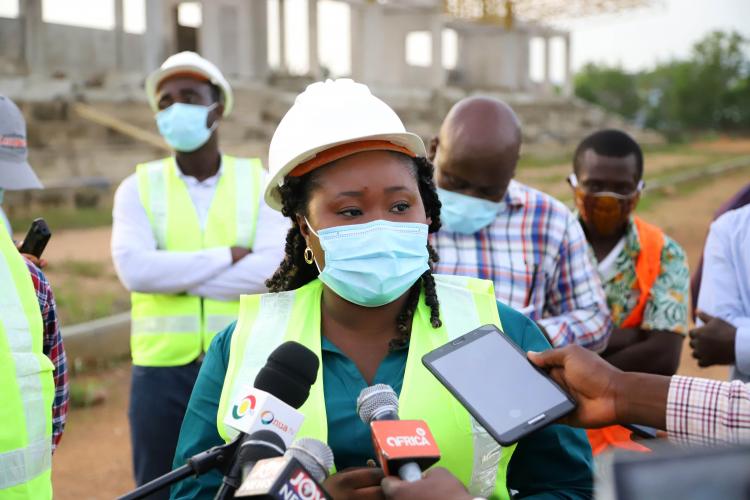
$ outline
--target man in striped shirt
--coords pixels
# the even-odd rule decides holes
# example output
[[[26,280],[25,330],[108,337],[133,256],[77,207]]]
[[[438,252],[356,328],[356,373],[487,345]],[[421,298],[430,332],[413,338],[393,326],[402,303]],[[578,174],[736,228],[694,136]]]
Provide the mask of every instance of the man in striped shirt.
[[[585,236],[574,214],[560,202],[548,195],[513,180],[521,146],[521,124],[512,109],[500,100],[484,97],[473,97],[462,100],[453,107],[443,122],[439,137],[432,141],[431,155],[436,168],[436,180],[442,205],[441,213],[442,229],[430,239],[440,257],[436,272],[489,279],[494,282],[497,299],[524,313],[541,327],[554,346],[577,344],[599,352],[605,348],[611,328],[611,322],[602,285],[588,254]]]

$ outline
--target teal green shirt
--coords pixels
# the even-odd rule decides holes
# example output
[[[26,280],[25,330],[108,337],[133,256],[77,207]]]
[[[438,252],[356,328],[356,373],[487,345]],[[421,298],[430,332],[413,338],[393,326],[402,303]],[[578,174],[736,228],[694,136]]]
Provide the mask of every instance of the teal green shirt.
[[[551,425],[520,440],[509,464],[507,483],[509,488],[518,492],[517,498],[591,498],[593,494],[591,450],[584,431],[561,425]],[[324,337],[322,341],[322,358],[325,402],[328,421],[328,443],[334,453],[337,470],[353,466],[364,466],[367,460],[374,457],[369,428],[361,422],[356,413],[356,400],[361,390],[369,385],[354,364],[332,343]],[[215,445],[223,444],[216,425],[219,401],[228,364],[231,340],[235,325],[233,324],[214,338],[206,355],[190,400],[182,426],[174,463],[175,467],[183,465],[188,458]],[[533,321],[505,305],[498,303],[498,309],[504,331],[523,350],[543,351],[551,347]],[[172,499],[212,499],[223,479],[217,471],[196,478],[188,478],[172,488]],[[408,351],[406,347],[389,353],[379,367],[373,382],[390,385],[397,393],[401,391]]]

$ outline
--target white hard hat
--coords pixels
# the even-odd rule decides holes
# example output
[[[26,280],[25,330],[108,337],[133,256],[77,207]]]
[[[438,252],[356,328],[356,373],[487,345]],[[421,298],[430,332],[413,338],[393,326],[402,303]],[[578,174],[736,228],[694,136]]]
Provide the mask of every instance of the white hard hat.
[[[265,190],[265,201],[272,209],[281,210],[282,202],[278,188],[284,184],[285,177],[298,167],[297,175],[301,175],[318,167],[354,153],[370,150],[394,150],[413,156],[426,156],[423,140],[415,134],[406,131],[402,121],[390,107],[372,94],[367,86],[348,79],[338,79],[311,84],[299,95],[274,132],[269,149],[269,173]]]
[[[233,106],[233,93],[227,80],[216,66],[193,51],[183,51],[168,57],[159,69],[150,74],[146,80],[145,87],[149,103],[154,112],[159,112],[157,96],[160,83],[169,77],[180,74],[202,78],[219,87],[223,95],[224,112],[223,116],[229,116]]]

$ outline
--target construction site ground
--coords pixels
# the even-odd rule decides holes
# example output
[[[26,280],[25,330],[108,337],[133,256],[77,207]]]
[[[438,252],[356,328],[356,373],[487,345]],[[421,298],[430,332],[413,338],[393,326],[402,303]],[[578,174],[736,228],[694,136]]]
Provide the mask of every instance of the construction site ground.
[[[92,392],[101,403],[71,409],[62,442],[53,459],[53,480],[56,499],[110,499],[133,488],[127,411],[130,366],[125,362],[107,364],[105,368],[79,370],[70,380],[77,392]],[[73,317],[94,317],[127,309],[128,296],[117,280],[110,258],[109,241],[111,231],[108,226],[84,229],[57,230],[46,254],[49,261],[48,275],[57,293],[63,319]],[[741,168],[725,174],[678,186],[652,195],[642,212],[645,218],[659,225],[686,249],[692,269],[698,262],[706,233],[715,209],[742,186],[750,181],[750,168]],[[647,155],[646,167],[649,177],[661,172],[672,172],[702,163],[750,154],[750,140],[722,140],[695,143],[676,149],[667,147]],[[569,162],[560,157],[560,161],[526,162],[518,171],[518,178],[564,199],[571,198],[563,179],[570,171]],[[689,348],[685,344],[679,373],[723,379],[727,377],[727,368],[699,369],[690,356]]]

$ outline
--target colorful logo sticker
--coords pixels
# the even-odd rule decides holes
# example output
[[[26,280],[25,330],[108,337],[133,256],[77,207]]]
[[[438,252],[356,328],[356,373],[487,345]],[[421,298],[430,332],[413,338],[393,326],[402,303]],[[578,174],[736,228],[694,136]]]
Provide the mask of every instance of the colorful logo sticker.
[[[274,417],[273,413],[269,411],[266,411],[261,414],[261,422],[266,425],[270,424],[274,421]]]
[[[233,418],[238,419],[242,418],[245,414],[254,410],[256,405],[256,399],[254,395],[250,394],[244,398],[237,404],[232,408],[232,414]]]

